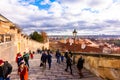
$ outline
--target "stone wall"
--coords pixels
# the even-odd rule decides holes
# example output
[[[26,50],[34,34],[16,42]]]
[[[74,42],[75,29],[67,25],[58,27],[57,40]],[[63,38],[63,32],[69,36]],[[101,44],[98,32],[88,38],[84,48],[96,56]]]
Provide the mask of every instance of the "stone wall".
[[[35,51],[39,48],[40,49],[42,49],[42,47],[49,49],[49,41],[45,43],[41,43],[33,40],[31,39],[27,36],[26,37],[22,36],[21,36],[19,35],[18,37],[20,36],[20,38],[17,38],[19,39],[15,40],[15,44],[17,45],[17,52],[21,52],[22,53],[26,51],[28,52],[29,50],[34,51]]]
[[[15,61],[16,54],[19,52],[23,53],[24,51],[28,52],[29,50],[34,51],[35,51],[39,48],[40,49],[42,49],[43,45],[45,49],[46,48],[49,49],[49,42],[45,43],[40,43],[33,40],[24,40],[24,38],[22,42],[17,41],[19,42],[19,47],[17,43],[16,45],[16,42],[12,41],[1,43],[0,44],[0,59],[6,60],[12,62],[10,61]]]
[[[0,59],[6,60],[9,61],[15,61],[15,55],[16,57],[17,48],[15,44],[14,46],[14,42],[10,41],[11,42],[5,42],[0,44]]]
[[[105,80],[120,80],[120,55],[113,55],[101,54],[97,54],[83,53],[79,53],[79,55],[83,55],[83,56],[85,60],[85,62],[84,67],[99,77],[100,77]]]

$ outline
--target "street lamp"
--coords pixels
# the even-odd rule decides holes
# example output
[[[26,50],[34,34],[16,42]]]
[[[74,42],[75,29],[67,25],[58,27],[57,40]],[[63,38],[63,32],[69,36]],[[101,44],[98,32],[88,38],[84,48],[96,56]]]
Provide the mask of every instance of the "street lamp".
[[[74,29],[73,34],[74,39],[74,43],[75,45],[75,40],[77,33],[76,29]],[[74,47],[75,47],[75,46],[74,45]],[[75,50],[74,49],[74,51],[75,51]]]
[[[75,40],[77,33],[76,29],[74,29],[73,34],[74,40]]]
[[[75,28],[73,32],[74,42],[74,54],[75,52],[75,40],[77,33],[76,29]],[[75,55],[73,55],[73,64],[75,64]]]

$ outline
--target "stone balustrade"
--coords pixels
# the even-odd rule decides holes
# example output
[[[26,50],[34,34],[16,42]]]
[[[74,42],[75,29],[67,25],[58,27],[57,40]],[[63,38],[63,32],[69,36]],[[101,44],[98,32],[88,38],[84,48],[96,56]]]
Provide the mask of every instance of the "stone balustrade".
[[[87,53],[72,53],[75,55],[83,55],[83,56],[85,60],[85,62],[84,67],[99,77],[100,77],[106,80],[120,80],[120,55],[118,54],[101,54]],[[76,62],[77,60],[79,56],[76,56]]]

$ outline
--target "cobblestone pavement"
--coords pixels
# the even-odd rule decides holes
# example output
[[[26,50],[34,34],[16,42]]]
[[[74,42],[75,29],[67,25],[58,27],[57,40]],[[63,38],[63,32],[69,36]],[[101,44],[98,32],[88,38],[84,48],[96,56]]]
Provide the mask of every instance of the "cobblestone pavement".
[[[65,64],[65,63],[58,64],[57,65],[56,60],[53,56],[52,65],[52,67],[49,71],[48,66],[47,64],[47,67],[45,69],[41,67],[39,67],[40,61],[40,56],[39,54],[35,54],[34,59],[29,61],[30,65],[29,74],[29,80],[103,80],[99,78],[92,74],[88,71],[84,69],[83,72],[84,76],[85,77],[80,79],[79,75],[78,74],[78,70],[77,72],[76,66],[72,66],[73,71],[73,75],[70,74],[70,71],[66,72],[64,71],[66,67]],[[11,80],[19,80],[19,76],[17,74],[17,67],[15,63],[13,65],[14,68],[13,71],[11,75]]]

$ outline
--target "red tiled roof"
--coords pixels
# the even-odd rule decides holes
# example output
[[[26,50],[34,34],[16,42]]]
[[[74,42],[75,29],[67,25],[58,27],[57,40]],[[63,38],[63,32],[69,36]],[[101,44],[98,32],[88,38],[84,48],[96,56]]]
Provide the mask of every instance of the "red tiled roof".
[[[70,45],[69,43],[63,44],[65,43],[59,43],[59,45],[63,48],[61,49],[66,49],[77,52],[90,52],[101,53],[102,51],[102,49],[100,48],[88,46],[84,47],[86,48],[84,49],[81,48],[81,44],[74,44]]]

